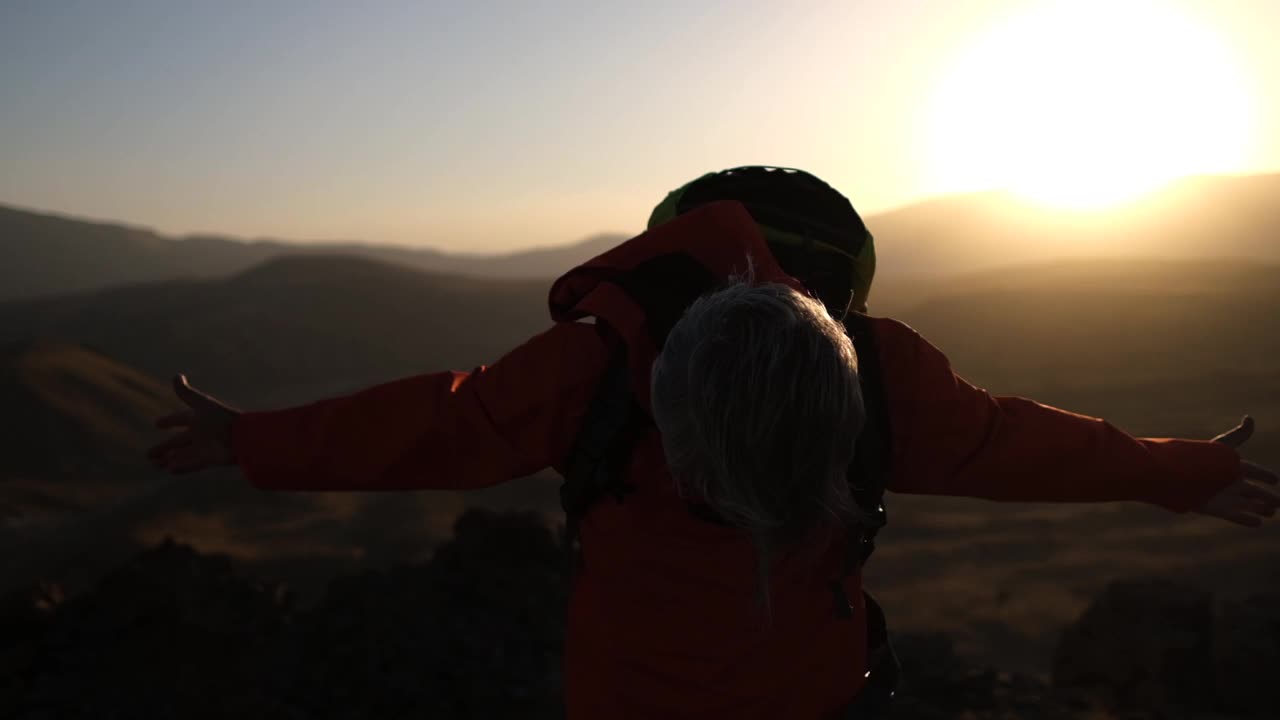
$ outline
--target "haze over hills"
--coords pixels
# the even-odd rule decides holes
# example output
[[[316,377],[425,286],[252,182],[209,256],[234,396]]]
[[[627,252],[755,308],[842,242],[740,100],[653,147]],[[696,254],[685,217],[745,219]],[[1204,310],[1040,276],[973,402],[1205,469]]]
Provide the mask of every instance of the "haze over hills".
[[[993,387],[1019,387],[1023,393],[1045,388],[1122,387],[1187,377],[1220,374],[1275,374],[1280,342],[1280,265],[1241,260],[1162,260],[1121,258],[1102,260],[1073,260],[1019,266],[940,279],[925,288],[916,287],[914,299],[890,314],[908,323],[946,351],[956,368],[976,382]],[[907,289],[894,290],[906,302]]]
[[[312,254],[274,259],[231,277],[143,284],[42,300],[0,303],[0,343],[46,336],[84,344],[163,379],[180,370],[187,372],[192,382],[230,395],[235,401],[248,404],[290,402],[428,370],[466,368],[493,360],[551,323],[546,306],[546,280],[480,279],[430,273],[369,259]]]
[[[489,277],[550,277],[586,257],[592,257],[625,238],[619,234],[601,234],[564,247],[538,248],[503,255],[449,254],[432,249],[358,243],[310,244],[269,239],[248,241],[218,236],[195,235],[172,239],[146,228],[77,219],[0,206],[0,301],[49,296],[129,284],[189,278],[193,279],[222,277],[244,271],[272,258],[299,255],[345,255],[373,259],[430,271]]]
[[[1093,213],[1054,211],[1030,205],[1000,193],[978,193],[933,199],[866,219],[877,239],[880,277],[967,272],[1006,264],[1044,261],[1066,257],[1139,256],[1179,258],[1198,257],[1241,257],[1280,260],[1280,174],[1231,177],[1201,177],[1184,179],[1131,206]],[[431,271],[486,277],[552,277],[616,244],[626,236],[606,233],[578,243],[494,256],[443,253],[432,249],[357,243],[312,245],[272,240],[245,241],[213,236],[166,237],[146,229],[118,224],[85,221],[0,206],[0,300],[47,296],[126,284],[188,278],[213,278],[241,272],[269,258],[295,254],[354,255]]]
[[[992,192],[938,198],[868,218],[867,223],[877,238],[878,274],[935,274],[965,273],[1000,266],[1071,258],[1134,257],[1159,258],[1249,258],[1280,261],[1280,174],[1190,177],[1173,183],[1160,191],[1131,204],[1092,212],[1047,209],[1016,199],[1004,193]]]

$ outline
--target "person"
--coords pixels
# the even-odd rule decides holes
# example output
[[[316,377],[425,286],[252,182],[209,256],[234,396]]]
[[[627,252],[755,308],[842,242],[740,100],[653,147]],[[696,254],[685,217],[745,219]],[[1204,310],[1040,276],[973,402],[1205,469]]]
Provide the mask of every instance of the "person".
[[[180,475],[219,465],[238,465],[250,484],[271,491],[465,489],[488,486],[554,467],[563,474],[598,388],[618,356],[625,358],[624,380],[645,423],[631,440],[623,469],[629,492],[595,504],[580,522],[581,564],[573,578],[565,642],[564,693],[568,718],[842,717],[860,695],[870,661],[860,573],[845,573],[845,534],[859,520],[831,474],[871,426],[856,380],[860,363],[878,364],[887,424],[889,491],[1016,501],[1144,501],[1179,513],[1196,512],[1255,527],[1280,506],[1276,474],[1241,458],[1237,451],[1253,432],[1252,418],[1213,440],[1134,438],[1108,423],[1020,398],[993,395],[955,375],[944,354],[900,321],[866,317],[873,349],[855,360],[833,324],[842,314],[862,309],[870,294],[872,238],[845,198],[809,174],[753,167],[709,174],[677,190],[656,209],[648,230],[559,277],[549,293],[553,325],[488,366],[407,377],[298,407],[243,413],[175,377],[174,390],[188,409],[157,419],[157,426],[179,431],[149,451],[154,464]],[[701,500],[726,521],[712,524],[689,509]],[[830,579],[844,592],[833,606]],[[762,623],[760,578],[769,613]]]

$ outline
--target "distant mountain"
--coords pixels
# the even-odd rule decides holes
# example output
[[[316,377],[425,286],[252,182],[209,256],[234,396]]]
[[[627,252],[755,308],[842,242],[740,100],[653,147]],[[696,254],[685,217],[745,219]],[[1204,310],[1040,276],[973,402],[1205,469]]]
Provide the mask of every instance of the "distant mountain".
[[[423,272],[367,259],[316,254],[273,259],[229,278],[144,284],[49,299],[0,303],[0,343],[47,337],[88,345],[157,378],[187,371],[193,382],[248,406],[299,402],[421,372],[468,368],[493,361],[551,324],[545,305],[548,280],[481,279]],[[977,382],[1011,388],[1097,386],[1229,372],[1271,372],[1280,353],[1279,265],[1243,260],[1166,260],[1106,258],[1056,261],[923,280],[890,274],[873,300],[873,313],[903,318],[950,355],[957,368]]]
[[[1280,265],[1241,260],[1167,260],[1107,258],[1018,266],[940,279],[918,286],[913,305],[907,305],[905,288],[897,289],[901,309],[893,313],[947,352],[956,368],[976,382],[1000,389],[1037,392],[1041,389],[1129,387],[1211,376],[1240,379],[1252,375],[1276,377],[1276,359],[1280,354]]]
[[[428,273],[366,258],[310,254],[273,259],[228,278],[148,283],[47,299],[0,303],[0,343],[46,337],[87,344],[160,379],[184,370],[195,383],[249,405],[291,401],[430,370],[465,369],[490,362],[551,323],[546,305],[547,280],[485,279]]]
[[[970,272],[1001,265],[1038,262],[1073,257],[1130,256],[1179,258],[1238,257],[1280,260],[1280,174],[1230,177],[1197,177],[1179,181],[1136,204],[1094,213],[1056,211],[1035,206],[1001,193],[979,193],[936,198],[866,219],[877,240],[879,277]],[[622,241],[626,236],[606,233],[581,242],[502,255],[450,254],[435,250],[370,244],[312,245],[272,240],[245,241],[211,236],[166,237],[142,228],[72,219],[0,206],[0,300],[41,297],[121,285],[182,279],[223,277],[246,270],[270,258],[299,255],[349,255],[399,264],[421,270],[482,277],[550,278]]]
[[[994,267],[1071,258],[1127,257],[1168,258],[1251,258],[1280,261],[1280,174],[1265,175],[1197,177],[1181,180],[1133,204],[1094,212],[1076,212],[1043,208],[1016,199],[1005,193],[989,192],[938,198],[867,218],[867,222],[877,241],[878,272],[883,278],[898,274],[946,274],[970,272]]]
[[[271,258],[301,255],[348,255],[401,264],[415,269],[489,277],[552,277],[616,244],[625,236],[603,234],[563,246],[540,248],[500,255],[448,254],[436,250],[365,244],[305,244],[272,240],[246,241],[223,237],[194,235],[180,238],[166,237],[146,228],[76,219],[0,206],[0,301],[49,296],[129,284],[174,280],[222,277],[246,270]]]

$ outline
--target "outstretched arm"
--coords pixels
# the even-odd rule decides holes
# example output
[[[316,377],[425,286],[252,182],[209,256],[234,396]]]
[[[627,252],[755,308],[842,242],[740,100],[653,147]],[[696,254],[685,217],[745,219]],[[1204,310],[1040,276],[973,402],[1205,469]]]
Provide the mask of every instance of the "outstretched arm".
[[[1240,482],[1251,486],[1236,490],[1253,495],[1263,513],[1280,501],[1271,488],[1259,484],[1275,477],[1243,463],[1231,443],[1182,439],[1134,438],[1103,420],[1072,413],[1024,398],[995,396],[957,377],[945,356],[907,326],[891,321],[879,321],[878,333],[894,435],[894,470],[890,489],[901,492],[964,496],[1011,501],[1144,501],[1178,512],[1205,510],[1213,500]],[[1233,514],[1240,510],[1239,502],[1220,509]]]
[[[178,381],[176,390],[190,410],[159,419],[157,426],[179,428],[181,432],[151,450],[152,462],[173,472],[193,472],[215,464],[238,464],[251,483],[260,488],[278,490],[378,490],[479,488],[530,474],[557,463],[566,453],[607,362],[605,344],[591,324],[560,323],[488,366],[465,372],[441,372],[409,377],[299,407],[263,412],[239,412]]]

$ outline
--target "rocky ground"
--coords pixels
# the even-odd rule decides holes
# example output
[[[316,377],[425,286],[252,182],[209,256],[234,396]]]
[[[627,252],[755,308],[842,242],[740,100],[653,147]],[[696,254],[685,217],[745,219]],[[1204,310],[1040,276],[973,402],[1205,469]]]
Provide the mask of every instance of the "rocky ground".
[[[538,515],[469,511],[429,563],[338,578],[317,606],[300,610],[285,586],[242,578],[225,556],[205,555],[170,541],[146,550],[83,593],[66,598],[57,584],[41,584],[0,597],[0,718],[504,718],[560,717],[559,678],[564,596],[559,546]],[[944,634],[897,635],[905,682],[891,716],[908,720],[954,718],[1182,718],[1277,717],[1271,675],[1280,664],[1280,597],[1267,595],[1228,600],[1176,581],[1153,579],[1114,584],[1064,633],[1055,656],[1053,681],[984,666],[955,653],[953,640]]]

